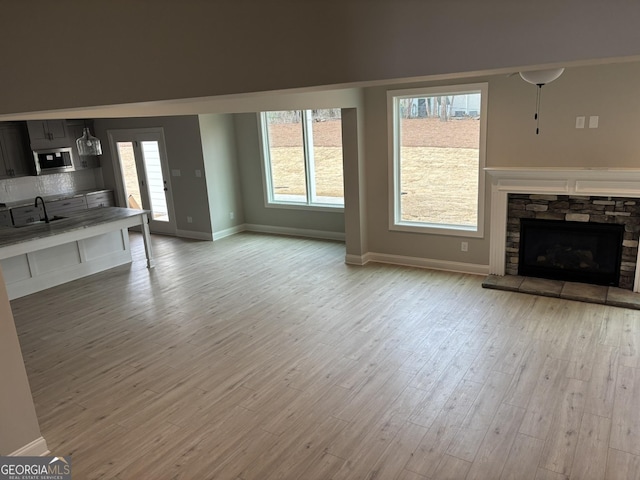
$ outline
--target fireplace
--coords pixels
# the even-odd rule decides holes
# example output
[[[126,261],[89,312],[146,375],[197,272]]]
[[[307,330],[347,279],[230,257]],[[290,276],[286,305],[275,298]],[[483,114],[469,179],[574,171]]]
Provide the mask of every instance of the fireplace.
[[[624,225],[521,218],[520,223],[520,243],[518,269],[518,275],[530,276],[611,286],[618,286],[620,271]]]
[[[619,288],[640,292],[640,262],[640,169],[574,168],[553,167],[535,168],[492,167],[484,170],[491,178],[491,197],[489,273],[496,276],[518,275],[519,261],[520,221],[527,218],[587,223],[601,223],[624,226],[620,267]]]

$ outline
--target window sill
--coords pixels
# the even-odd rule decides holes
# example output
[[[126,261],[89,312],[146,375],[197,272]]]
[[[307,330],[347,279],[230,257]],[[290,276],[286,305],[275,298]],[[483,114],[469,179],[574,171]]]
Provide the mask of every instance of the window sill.
[[[344,206],[319,205],[315,205],[290,203],[285,203],[269,202],[265,204],[266,208],[283,209],[314,211],[328,212],[335,213],[344,213]]]

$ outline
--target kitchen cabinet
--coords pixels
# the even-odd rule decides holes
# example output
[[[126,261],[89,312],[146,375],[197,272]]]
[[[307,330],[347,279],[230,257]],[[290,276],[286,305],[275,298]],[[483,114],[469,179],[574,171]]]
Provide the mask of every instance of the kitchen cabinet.
[[[44,211],[40,202],[37,207],[33,205],[15,207],[11,209],[11,213],[13,221],[13,225],[18,226],[23,226],[32,223],[37,222],[44,219]]]
[[[47,213],[50,219],[54,216],[65,216],[70,213],[87,209],[87,202],[84,194],[76,197],[46,202]]]
[[[0,226],[12,226],[12,222],[11,215],[9,210],[1,210],[0,213]]]
[[[89,209],[93,208],[106,207],[110,207],[115,206],[115,203],[113,191],[101,191],[103,192],[87,193],[86,196],[86,204]]]
[[[32,150],[36,150],[52,148],[61,148],[69,146],[69,141],[66,124],[66,120],[39,120],[37,121],[27,121],[27,126]]]
[[[154,264],[149,233],[147,212],[120,208],[106,208],[73,212],[68,217],[48,224],[30,225],[23,228],[5,229],[0,236],[0,263],[4,276],[6,288],[10,299],[18,298],[48,288],[114,267],[132,262],[128,228],[136,226],[142,229],[148,267],[152,268]]]
[[[79,170],[91,168],[96,168],[100,167],[99,157],[95,156],[80,156],[77,147],[76,140],[83,135],[83,129],[86,127],[93,131],[93,121],[76,121],[72,120],[67,122],[67,131],[69,139],[69,143],[72,149],[74,166],[75,170]]]
[[[0,126],[0,178],[5,178],[30,175],[33,174],[33,168],[34,162],[28,146],[26,130],[23,126],[10,124]]]

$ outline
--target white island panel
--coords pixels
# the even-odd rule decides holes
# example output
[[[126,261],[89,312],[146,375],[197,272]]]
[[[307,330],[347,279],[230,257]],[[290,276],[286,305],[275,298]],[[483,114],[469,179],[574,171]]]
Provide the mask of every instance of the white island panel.
[[[0,266],[2,269],[5,278],[11,278],[15,282],[17,282],[31,278],[31,272],[28,261],[27,254],[20,255],[0,260]]]
[[[4,259],[0,261],[5,279],[7,291],[10,299],[18,298],[121,265],[132,262],[127,229],[114,231],[81,240],[71,242]]]
[[[61,270],[75,267],[81,263],[77,242],[73,242],[56,246],[36,251],[30,254],[29,260],[32,268],[32,275],[36,276],[52,272],[58,272]]]
[[[88,261],[94,260],[102,257],[129,251],[129,239],[127,230],[120,230],[89,238],[81,241],[84,252],[85,258]]]

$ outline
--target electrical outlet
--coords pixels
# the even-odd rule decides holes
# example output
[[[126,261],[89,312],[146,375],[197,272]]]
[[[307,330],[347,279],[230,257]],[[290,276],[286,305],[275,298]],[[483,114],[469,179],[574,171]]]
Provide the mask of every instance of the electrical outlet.
[[[202,174],[201,170],[197,169],[195,171],[195,175],[197,178],[201,178]]]
[[[229,215],[229,217],[232,221],[235,217],[234,212],[230,212]]]
[[[468,252],[468,242],[464,241],[462,242],[461,243],[461,251],[464,252]]]
[[[192,217],[191,216],[187,216],[187,223],[192,223],[193,221]]]

